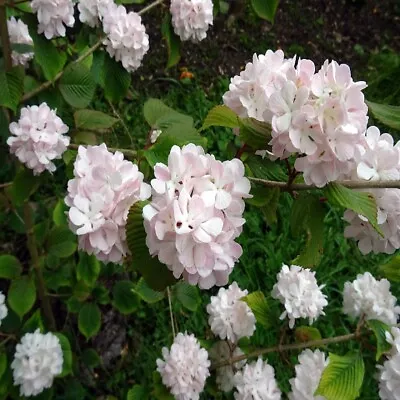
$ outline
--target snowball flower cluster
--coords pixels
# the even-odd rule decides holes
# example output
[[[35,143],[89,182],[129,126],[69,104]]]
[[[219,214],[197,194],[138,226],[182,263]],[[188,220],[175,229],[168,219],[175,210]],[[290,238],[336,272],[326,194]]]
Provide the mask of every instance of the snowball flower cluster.
[[[93,28],[99,26],[100,22],[106,14],[109,7],[113,4],[113,0],[80,0],[78,3],[79,17],[80,21],[88,25]]]
[[[193,42],[197,42],[206,38],[209,26],[213,24],[213,5],[212,0],[171,0],[170,10],[172,17],[172,23],[175,33],[179,36],[182,41],[190,40]]]
[[[295,368],[296,374],[295,378],[290,379],[291,391],[288,396],[289,400],[325,400],[325,397],[320,395],[314,396],[314,394],[317,389],[324,370],[329,362],[329,358],[326,358],[325,354],[318,349],[314,351],[306,348],[298,357],[299,364],[297,364]]]
[[[8,309],[5,303],[5,297],[0,290],[0,325],[1,327],[2,320],[6,318],[8,314]]]
[[[14,385],[20,385],[20,396],[35,396],[42,392],[43,390],[52,386],[54,377],[62,372],[63,360],[63,352],[58,337],[51,333],[43,334],[38,329],[33,333],[28,333],[23,336],[20,343],[16,345],[16,350],[11,367],[13,371]]]
[[[164,385],[168,387],[177,400],[195,400],[199,399],[199,394],[203,391],[206,379],[210,375],[209,371],[210,363],[207,351],[201,348],[198,341],[193,334],[182,333],[178,333],[174,340],[170,350],[165,347],[162,350],[163,359],[157,359],[157,370],[161,375]]]
[[[234,241],[240,234],[245,221],[242,217],[245,206],[243,199],[249,197],[250,183],[244,175],[244,164],[238,159],[222,162],[205,153],[201,147],[190,144],[181,148],[172,146],[168,159],[168,165],[157,163],[154,168],[155,179],[151,181],[153,192],[152,203],[143,208],[144,223],[147,234],[147,245],[151,255],[158,255],[159,260],[167,265],[177,279],[182,275],[192,285],[198,284],[200,288],[208,289],[215,285],[222,286],[227,284],[229,275],[242,252],[241,246]]]
[[[246,303],[240,300],[249,293],[247,290],[241,290],[236,282],[233,282],[228,289],[220,288],[217,296],[211,296],[211,303],[207,305],[207,311],[209,315],[208,322],[213,333],[222,339],[226,339],[235,344],[240,338],[252,336],[256,328],[256,320],[254,314]]]
[[[377,222],[383,236],[376,231],[365,217],[358,215],[350,210],[345,210],[344,219],[350,224],[345,228],[344,237],[355,239],[358,243],[358,247],[363,254],[367,254],[371,252],[392,254],[396,250],[400,248],[400,189],[369,189],[368,192],[373,194],[377,203]],[[389,134],[385,133],[381,134],[377,127],[372,126],[367,129],[365,147],[362,153],[357,155],[355,164],[351,176],[351,180],[368,181],[400,180],[400,141],[394,145],[393,137]]]
[[[33,46],[33,41],[30,35],[28,30],[28,26],[20,19],[16,20],[15,17],[11,17],[7,22],[8,31],[11,45],[13,44]],[[12,59],[12,63],[14,66],[18,65],[27,66],[28,62],[34,57],[34,53],[29,51],[27,52],[20,52],[13,50],[11,54]]]
[[[246,365],[242,370],[237,372],[234,378],[235,386],[237,391],[234,394],[236,400],[250,400],[254,399],[261,400],[281,400],[281,392],[275,379],[274,368],[260,358],[256,361]]]
[[[375,319],[387,324],[392,325],[396,324],[398,318],[400,313],[400,306],[395,305],[397,301],[390,291],[390,282],[386,279],[376,280],[368,271],[363,274],[357,275],[357,279],[352,282],[345,282],[343,297],[344,297],[343,306],[343,312],[353,318],[357,318],[364,315],[367,320]]]
[[[104,42],[106,49],[110,56],[121,62],[123,66],[127,71],[132,72],[136,70],[141,64],[142,59],[149,49],[149,38],[141,21],[140,15],[134,12],[127,12],[126,8],[121,5],[117,6],[115,3],[111,3],[107,8],[103,16],[103,29],[107,37]]]
[[[66,32],[66,26],[71,27],[75,24],[74,13],[74,6],[72,0],[32,0],[31,5],[32,11],[37,14],[38,22],[38,33],[43,33],[48,40],[56,37],[65,36]]]
[[[304,269],[296,265],[291,265],[289,269],[288,265],[284,265],[277,276],[278,281],[274,286],[272,292],[272,297],[279,300],[285,306],[285,310],[279,318],[284,319],[287,315],[289,319],[289,326],[292,330],[296,319],[301,318],[308,318],[311,325],[320,315],[325,315],[323,309],[328,303],[326,299],[327,296],[323,294],[321,290],[325,285],[318,286],[315,276],[315,272],[310,271],[310,269]]]
[[[20,162],[24,163],[28,168],[32,169],[35,175],[39,174],[46,170],[52,172],[56,170],[53,160],[60,159],[63,153],[67,148],[70,142],[70,138],[64,135],[69,129],[56,114],[55,111],[50,109],[45,102],[38,106],[28,106],[21,109],[21,115],[18,122],[12,122],[9,127],[12,136],[7,139],[7,143],[10,147],[10,152],[16,155]]]
[[[94,254],[101,261],[119,263],[127,253],[126,236],[125,227],[129,209],[135,202],[149,198],[151,190],[149,185],[143,182],[143,174],[139,172],[138,167],[129,161],[125,160],[123,154],[118,151],[114,154],[108,151],[106,145],[102,144],[98,146],[78,147],[78,155],[74,164],[74,178],[68,182],[68,194],[64,202],[70,207],[68,215],[71,229],[79,236],[79,247],[90,254]]]

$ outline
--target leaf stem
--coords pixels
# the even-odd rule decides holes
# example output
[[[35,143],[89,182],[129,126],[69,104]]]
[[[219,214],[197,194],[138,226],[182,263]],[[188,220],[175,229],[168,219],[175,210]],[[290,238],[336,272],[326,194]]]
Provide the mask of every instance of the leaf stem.
[[[133,158],[137,157],[137,152],[134,150],[129,149],[117,148],[107,147],[107,148],[110,152],[114,152],[118,151],[122,153],[127,157]],[[68,149],[77,150],[81,145],[75,144],[70,144]],[[83,145],[81,146],[85,147],[85,145]]]
[[[1,46],[2,44],[4,62],[6,71],[10,71],[12,68],[11,47],[8,29],[7,21],[6,4],[6,0],[0,0],[0,26]]]

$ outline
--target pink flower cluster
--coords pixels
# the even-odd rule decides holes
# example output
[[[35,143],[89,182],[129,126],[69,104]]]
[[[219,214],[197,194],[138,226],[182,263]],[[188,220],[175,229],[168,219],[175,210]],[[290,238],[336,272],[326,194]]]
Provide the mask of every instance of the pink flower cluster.
[[[79,236],[79,248],[84,250],[90,254],[95,254],[100,261],[119,263],[128,251],[125,240],[126,236],[125,227],[130,207],[137,201],[148,199],[151,193],[150,185],[143,183],[143,174],[139,172],[138,167],[129,161],[125,160],[123,154],[119,152],[112,153],[108,151],[106,145],[102,144],[98,146],[78,147],[78,155],[74,164],[74,178],[68,182],[68,194],[64,200],[70,208],[68,215],[71,229]]]
[[[229,275],[242,252],[241,246],[234,241],[240,234],[245,221],[242,217],[245,206],[243,198],[249,198],[250,182],[244,175],[244,164],[238,159],[222,162],[205,153],[201,147],[190,144],[180,148],[174,145],[169,154],[168,165],[157,163],[154,169],[155,178],[151,182],[153,190],[152,203],[146,206],[143,211],[145,228],[147,233],[147,244],[152,255],[158,255],[159,260],[167,265],[177,279],[182,275],[192,285],[198,284],[200,288],[207,289],[215,285],[221,286],[227,284]]]
[[[366,86],[366,82],[353,82],[350,69],[347,65],[326,61],[319,71],[315,73],[315,65],[311,60],[285,59],[282,50],[273,52],[269,49],[265,55],[254,55],[252,63],[248,63],[241,74],[232,78],[229,90],[223,97],[224,103],[241,117],[250,117],[272,124],[272,139],[270,143],[275,158],[285,158],[294,152],[305,156],[296,159],[295,168],[303,173],[305,182],[320,187],[349,173],[357,150],[364,145],[365,139],[364,133],[366,129],[368,119],[367,114],[368,109],[362,91]]]

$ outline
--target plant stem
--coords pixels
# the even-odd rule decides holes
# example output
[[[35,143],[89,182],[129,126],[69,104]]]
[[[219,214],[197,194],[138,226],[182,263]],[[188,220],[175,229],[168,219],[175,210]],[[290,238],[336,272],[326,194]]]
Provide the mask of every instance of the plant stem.
[[[5,66],[5,70],[8,71],[12,69],[11,47],[9,35],[8,30],[7,19],[6,8],[6,4],[5,0],[0,0],[0,29],[1,41],[3,52],[4,62]]]
[[[41,266],[40,267],[39,256],[36,241],[36,237],[34,231],[34,227],[32,211],[30,206],[28,202],[25,202],[24,207],[24,220],[26,229],[27,237],[27,241],[28,249],[30,254],[32,266],[35,272],[37,285],[37,290],[40,301],[45,318],[51,331],[56,331],[56,326],[55,320],[49,299],[46,295],[46,291],[44,279]]]
[[[348,188],[357,189],[387,188],[395,188],[400,189],[400,181],[352,181],[348,180],[346,181],[335,181],[335,183],[339,184]],[[312,190],[323,189],[314,185],[308,185],[304,183],[295,183],[289,184],[285,182],[274,181],[261,179],[260,178],[248,177],[252,182],[261,184],[267,187],[277,187],[284,191],[289,191]]]
[[[4,183],[0,183],[0,189],[6,188],[12,185],[12,182],[8,182]]]
[[[170,289],[171,288],[167,287],[167,293],[169,308],[171,323],[173,337],[174,339],[176,335],[175,328],[174,319],[172,307],[171,296]]]
[[[114,152],[118,151],[122,153],[126,156],[129,157],[134,158],[137,156],[137,152],[135,150],[118,148],[107,147],[107,148],[110,152]],[[78,149],[80,145],[75,144],[71,144],[70,143],[69,148],[73,150],[77,150]],[[84,146],[83,144],[82,146]]]
[[[143,14],[149,11],[153,8],[162,3],[163,3],[164,0],[157,0],[145,7],[137,13],[140,15],[144,15]]]

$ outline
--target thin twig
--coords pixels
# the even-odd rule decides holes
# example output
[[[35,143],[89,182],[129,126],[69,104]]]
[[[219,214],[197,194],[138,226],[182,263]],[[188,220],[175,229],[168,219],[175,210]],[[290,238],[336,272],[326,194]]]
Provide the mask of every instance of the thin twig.
[[[7,182],[5,183],[0,183],[0,189],[2,189],[8,187],[12,185],[12,182]]]
[[[153,8],[162,3],[163,3],[164,0],[157,0],[155,1],[144,8],[138,12],[139,15],[143,15],[145,13],[149,11]]]
[[[114,152],[118,151],[124,154],[125,156],[134,158],[137,156],[137,152],[135,150],[118,148],[107,147],[110,152]],[[74,144],[70,144],[69,147],[69,149],[76,150],[78,149],[80,145]],[[84,146],[83,144],[82,146]]]
[[[174,321],[174,317],[172,308],[171,295],[169,287],[167,287],[167,293],[169,308],[171,323],[173,337],[175,338],[176,334]]]
[[[127,126],[122,118],[114,106],[111,101],[108,100],[108,104],[109,104],[113,112],[113,113],[119,121],[123,127],[126,133],[131,140],[132,141],[130,132]]]

